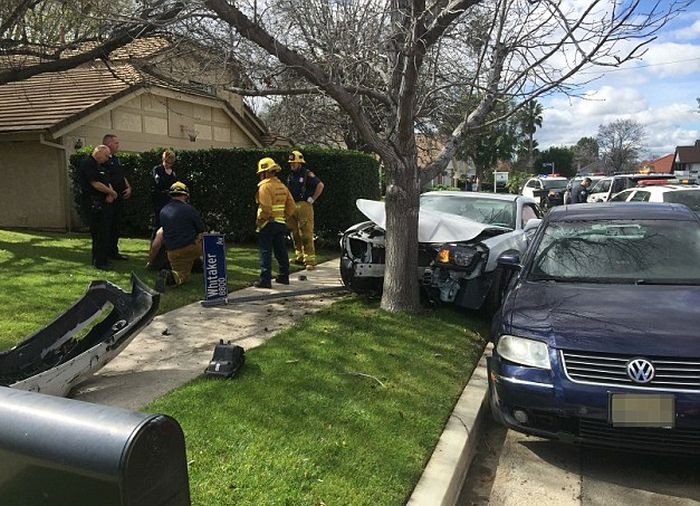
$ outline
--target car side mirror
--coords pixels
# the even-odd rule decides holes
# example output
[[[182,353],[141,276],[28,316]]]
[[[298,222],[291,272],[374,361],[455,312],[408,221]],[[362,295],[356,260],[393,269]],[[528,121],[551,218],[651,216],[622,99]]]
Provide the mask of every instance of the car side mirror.
[[[533,218],[529,220],[528,220],[524,227],[524,232],[533,231],[538,228],[538,227],[542,221],[542,219],[538,218]]]
[[[521,270],[522,266],[520,262],[520,254],[515,250],[508,250],[503,253],[498,257],[497,262],[498,266],[508,270]]]

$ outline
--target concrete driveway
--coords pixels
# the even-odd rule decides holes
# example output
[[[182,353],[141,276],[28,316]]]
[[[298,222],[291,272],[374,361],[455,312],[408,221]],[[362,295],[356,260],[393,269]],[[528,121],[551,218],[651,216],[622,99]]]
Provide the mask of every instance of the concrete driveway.
[[[533,505],[638,506],[700,505],[700,482],[698,478],[700,459],[665,457],[569,446],[523,435],[503,428],[490,421],[488,429],[480,441],[478,453],[472,464],[458,504],[462,506],[484,505],[499,506]]]

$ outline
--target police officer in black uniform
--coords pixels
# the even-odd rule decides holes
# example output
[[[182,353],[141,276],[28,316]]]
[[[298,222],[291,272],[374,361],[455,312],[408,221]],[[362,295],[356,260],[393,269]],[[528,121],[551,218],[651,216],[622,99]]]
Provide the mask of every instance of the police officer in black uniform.
[[[571,204],[586,203],[588,197],[589,191],[592,181],[589,177],[585,177],[581,182],[574,185],[571,190]]]
[[[83,159],[79,167],[79,179],[82,192],[82,204],[85,212],[88,217],[92,242],[92,263],[97,269],[106,270],[112,266],[109,261],[110,241],[114,202],[118,197],[117,192],[111,187],[104,165],[111,156],[109,147],[105,145],[99,145],[93,151],[92,155]]]
[[[115,260],[128,260],[127,256],[120,253],[118,247],[118,243],[120,236],[124,212],[124,201],[130,198],[132,190],[128,180],[125,175],[124,170],[116,154],[119,150],[120,144],[118,137],[113,134],[108,134],[103,137],[103,145],[107,145],[112,155],[106,164],[108,180],[113,188],[117,193],[118,197],[113,205],[113,216],[111,226],[109,242],[109,258]]]

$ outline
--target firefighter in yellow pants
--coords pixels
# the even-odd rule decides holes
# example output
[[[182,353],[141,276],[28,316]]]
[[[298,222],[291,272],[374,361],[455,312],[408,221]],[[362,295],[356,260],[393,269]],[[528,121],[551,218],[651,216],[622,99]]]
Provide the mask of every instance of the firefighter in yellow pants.
[[[288,159],[291,171],[287,178],[287,185],[296,205],[296,215],[287,221],[288,226],[292,234],[296,258],[291,262],[300,265],[306,265],[306,270],[314,270],[316,263],[316,259],[314,243],[314,211],[313,206],[324,190],[324,185],[314,173],[304,166],[306,162],[302,153],[296,150],[291,152]]]

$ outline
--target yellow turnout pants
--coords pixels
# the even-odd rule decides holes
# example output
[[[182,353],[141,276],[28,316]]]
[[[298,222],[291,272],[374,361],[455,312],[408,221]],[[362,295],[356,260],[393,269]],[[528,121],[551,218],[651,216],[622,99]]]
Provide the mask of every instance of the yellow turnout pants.
[[[202,246],[201,239],[199,236],[193,244],[171,251],[167,252],[168,259],[171,265],[171,272],[176,285],[181,285],[189,280],[194,262],[202,255]]]
[[[296,214],[288,219],[287,223],[292,235],[297,263],[302,261],[307,265],[316,265],[316,260],[314,242],[314,212],[313,205],[305,201],[298,201],[296,204]]]

